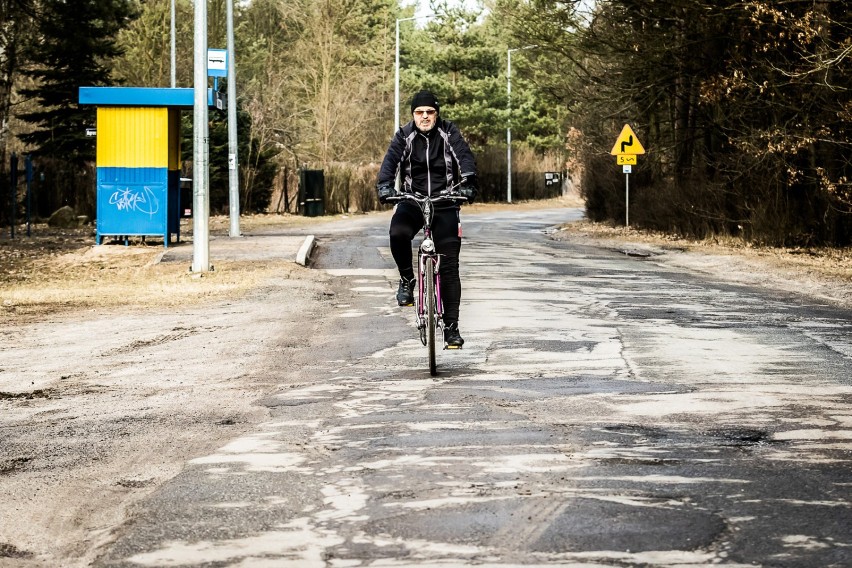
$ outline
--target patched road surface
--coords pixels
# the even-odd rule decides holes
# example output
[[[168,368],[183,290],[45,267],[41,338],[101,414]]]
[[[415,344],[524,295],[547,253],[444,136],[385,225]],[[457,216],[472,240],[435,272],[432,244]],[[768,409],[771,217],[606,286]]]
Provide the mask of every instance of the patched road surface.
[[[462,332],[466,342],[464,350],[438,353],[439,376],[429,376],[425,349],[417,338],[411,310],[394,306],[396,280],[387,246],[386,217],[316,229],[318,244],[313,267],[333,277],[327,301],[334,303],[333,317],[301,324],[279,340],[281,366],[267,369],[281,387],[256,403],[270,413],[267,422],[213,452],[191,460],[182,472],[138,505],[95,565],[112,567],[165,566],[303,567],[402,566],[852,566],[852,314],[795,296],[747,288],[668,266],[651,256],[633,255],[548,238],[554,226],[580,216],[575,209],[467,215],[464,220]]]

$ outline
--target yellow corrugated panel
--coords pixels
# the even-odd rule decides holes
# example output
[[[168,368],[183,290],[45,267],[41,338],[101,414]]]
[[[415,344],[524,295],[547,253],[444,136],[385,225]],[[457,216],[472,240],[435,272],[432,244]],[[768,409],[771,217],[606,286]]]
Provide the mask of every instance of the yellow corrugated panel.
[[[96,158],[98,167],[167,167],[169,163],[169,147],[168,108],[130,107],[98,107],[97,112],[97,147]]]

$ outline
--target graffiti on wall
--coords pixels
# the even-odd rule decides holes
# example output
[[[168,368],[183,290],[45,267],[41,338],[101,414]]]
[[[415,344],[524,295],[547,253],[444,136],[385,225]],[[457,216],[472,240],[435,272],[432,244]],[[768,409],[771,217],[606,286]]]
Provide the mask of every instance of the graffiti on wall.
[[[109,204],[117,207],[118,211],[137,212],[152,215],[156,214],[159,210],[159,201],[153,191],[147,186],[140,187],[126,187],[118,189],[111,194],[109,198]]]

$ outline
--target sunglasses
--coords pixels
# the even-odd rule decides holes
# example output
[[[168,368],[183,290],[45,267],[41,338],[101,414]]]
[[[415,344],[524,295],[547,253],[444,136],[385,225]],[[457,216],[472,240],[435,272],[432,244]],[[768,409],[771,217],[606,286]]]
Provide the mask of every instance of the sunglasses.
[[[428,110],[417,110],[413,111],[413,115],[425,116],[423,117],[428,116],[430,117],[435,115],[437,111],[434,109],[430,109]]]

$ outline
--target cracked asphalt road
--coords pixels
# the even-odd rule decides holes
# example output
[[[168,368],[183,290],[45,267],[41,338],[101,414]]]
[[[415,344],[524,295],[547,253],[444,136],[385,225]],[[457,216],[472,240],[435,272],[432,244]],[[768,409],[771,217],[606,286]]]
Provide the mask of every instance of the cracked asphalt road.
[[[546,237],[551,227],[577,214],[564,210],[472,216],[464,220],[462,330],[467,342],[462,352],[439,352],[439,377],[432,378],[409,316],[392,305],[394,279],[383,225],[364,223],[354,230],[317,231],[320,248],[314,267],[332,276],[334,314],[326,320],[306,322],[299,335],[310,338],[304,349],[282,349],[295,370],[278,373],[278,389],[257,403],[268,409],[270,419],[215,451],[191,460],[186,469],[139,506],[97,566],[444,566],[461,565],[666,566],[843,566],[852,563],[849,462],[852,441],[850,312],[793,295],[741,286],[672,266],[653,256],[633,256]]]

